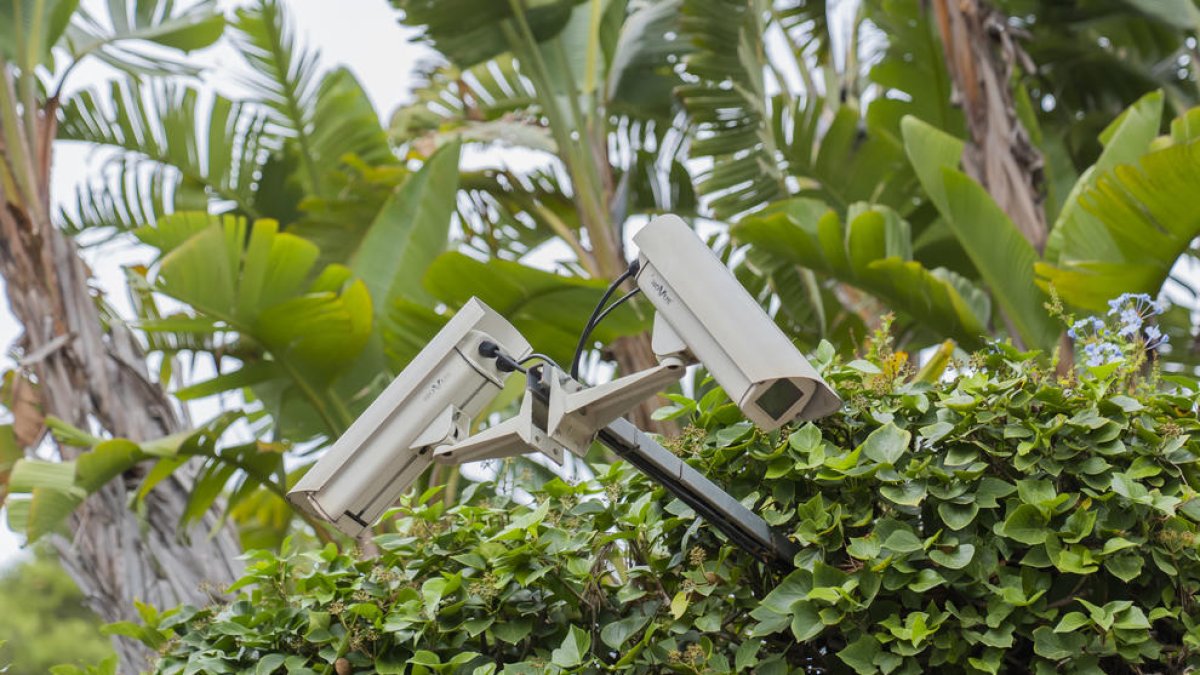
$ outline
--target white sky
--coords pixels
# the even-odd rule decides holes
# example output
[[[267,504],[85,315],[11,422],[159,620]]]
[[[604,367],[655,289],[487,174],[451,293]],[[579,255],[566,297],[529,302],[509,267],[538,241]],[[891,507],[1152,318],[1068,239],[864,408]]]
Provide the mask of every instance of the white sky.
[[[412,85],[411,75],[418,61],[430,53],[424,48],[408,42],[413,32],[397,24],[397,14],[385,0],[284,0],[298,33],[309,45],[320,46],[325,66],[347,65],[360,80],[385,121],[396,106],[404,100]],[[73,200],[74,187],[86,179],[96,163],[86,148],[61,143],[56,146],[52,198],[60,203]],[[123,301],[121,266],[146,261],[147,250],[118,244],[88,252],[88,259],[102,287],[114,295],[114,300]],[[234,53],[219,49],[206,52],[204,60],[212,66],[204,78],[216,88],[228,94],[237,94],[236,71],[241,65]],[[6,294],[0,293],[0,371],[12,365],[6,354],[20,332],[20,327],[9,311]],[[0,510],[0,566],[20,555],[19,540],[6,527],[6,515]],[[72,89],[89,87],[102,83],[112,75],[103,67],[79,68],[72,76]],[[227,8],[242,3],[223,1]]]

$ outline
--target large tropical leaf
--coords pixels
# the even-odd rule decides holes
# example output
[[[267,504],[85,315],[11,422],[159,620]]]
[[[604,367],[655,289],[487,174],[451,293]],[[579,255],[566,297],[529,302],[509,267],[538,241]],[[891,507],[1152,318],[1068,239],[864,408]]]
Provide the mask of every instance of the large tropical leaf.
[[[795,178],[798,189],[792,191],[794,196],[815,196],[844,213],[852,203],[863,201],[908,208],[915,179],[905,159],[902,145],[896,135],[865,124],[855,107],[843,105],[827,111],[823,98],[809,98],[789,101],[786,97],[778,96],[771,100],[772,124],[786,162],[785,169],[788,175]]]
[[[1139,292],[1157,295],[1175,263],[1200,233],[1200,210],[1195,188],[1200,182],[1200,141],[1190,141],[1145,154],[1135,163],[1118,165],[1098,176],[1093,185],[1083,190],[1079,200],[1084,213],[1071,220],[1055,262],[1037,266],[1042,283],[1052,284],[1065,300],[1078,307],[1094,310],[1103,309],[1107,300],[1126,292]]]
[[[277,141],[264,131],[265,118],[252,107],[217,95],[206,96],[191,87],[160,82],[142,84],[132,78],[113,81],[106,93],[84,89],[67,100],[62,107],[59,138],[84,142],[119,150],[116,159],[109,163],[110,176],[79,189],[75,213],[63,212],[64,223],[74,231],[109,227],[121,232],[143,226],[172,211],[208,208],[255,216],[255,194],[260,171],[270,151],[277,147]]]
[[[371,299],[363,281],[353,280],[347,268],[329,265],[313,280],[312,271],[317,258],[317,247],[298,236],[278,232],[277,223],[261,220],[251,225],[243,219],[225,217],[196,233],[164,256],[159,265],[155,282],[161,292],[194,308],[198,312],[262,344],[277,363],[288,370],[302,373],[306,380],[325,383],[356,358],[370,334],[372,322]]]
[[[1058,261],[1061,248],[1068,246],[1075,256],[1112,257],[1120,253],[1103,249],[1112,242],[1096,236],[1099,224],[1096,218],[1083,208],[1081,198],[1086,191],[1094,187],[1100,176],[1121,164],[1133,163],[1148,151],[1152,142],[1158,135],[1163,113],[1163,97],[1160,91],[1146,96],[1111,123],[1099,139],[1105,148],[1097,161],[1083,172],[1064,201],[1063,206],[1049,234],[1044,256],[1047,261]]]
[[[211,221],[172,249],[160,261],[154,281],[156,290],[190,306],[190,312],[140,322],[143,330],[192,335],[191,340],[205,342],[218,333],[238,340],[243,363],[208,380],[190,384],[175,393],[181,399],[194,399],[253,386],[282,434],[294,439],[337,435],[351,423],[355,407],[371,382],[382,375],[382,350],[371,346],[373,319],[372,301],[365,284],[342,265],[330,265],[316,273],[317,247],[310,242],[293,234],[279,233],[276,223],[263,219],[252,224],[234,217],[213,218],[202,214],[181,214],[162,219],[159,227],[138,231],[144,240],[184,219]],[[222,348],[213,352],[221,366]],[[157,236],[167,240],[178,233]]]
[[[776,17],[792,42],[793,48],[800,62],[820,66],[826,66],[831,62],[833,39],[831,31],[830,12],[830,3],[826,0],[805,0],[801,2],[778,3],[774,8]]]
[[[890,209],[860,205],[853,207],[846,225],[823,202],[807,199],[793,199],[773,205],[762,213],[744,219],[733,229],[734,237],[752,245],[764,255],[776,257],[870,292],[893,308],[933,331],[937,340],[949,336],[966,345],[980,345],[990,314],[990,304],[986,296],[964,279],[945,269],[928,270],[912,259],[912,245],[908,224]]]
[[[1179,24],[1188,23],[1195,10],[1193,0],[1066,0],[1048,3],[1035,0],[998,0],[999,8],[1019,22],[1032,38],[1022,41],[1037,69],[1027,81],[1033,100],[1039,103],[1039,116],[1048,136],[1061,141],[1078,173],[1094,163],[1101,149],[1096,142],[1097,135],[1119,114],[1141,97],[1158,89],[1165,89],[1168,100],[1179,112],[1198,103],[1194,72],[1181,61],[1195,24],[1183,29]]]
[[[983,188],[958,169],[964,146],[963,142],[913,117],[903,119],[902,131],[908,156],[925,190],[970,258],[997,304],[1014,327],[1018,337],[1029,347],[1050,348],[1062,330],[1044,308],[1046,298],[1033,279],[1034,264],[1039,260],[1038,254]]]
[[[424,285],[434,297],[452,307],[458,307],[472,297],[477,297],[505,317],[528,339],[535,349],[548,355],[564,366],[569,363],[581,332],[607,284],[603,281],[564,276],[505,260],[479,261],[457,252],[448,252],[436,259],[425,274]],[[650,314],[632,302],[613,312],[595,331],[594,339],[605,344],[620,336],[639,333],[649,327]]]
[[[539,169],[521,172],[505,169],[487,169],[479,171],[465,171],[459,177],[464,199],[459,204],[459,221],[463,228],[463,244],[485,255],[493,257],[520,258],[553,237],[576,238],[580,225],[574,199],[563,183],[559,172]]]
[[[15,464],[24,457],[24,452],[17,442],[12,424],[0,425],[0,504],[2,504],[8,492],[8,484],[10,475]]]
[[[684,0],[682,28],[692,48],[682,57],[691,80],[677,89],[695,129],[691,155],[711,163],[711,167],[698,177],[697,189],[710,200],[710,207],[716,217],[727,218],[788,196],[817,196],[844,213],[850,203],[869,201],[907,209],[915,180],[906,162],[898,131],[898,115],[904,112],[893,99],[938,91],[937,79],[929,73],[942,65],[937,43],[928,43],[929,28],[914,0],[895,0],[906,18],[891,17],[903,28],[889,38],[895,43],[890,53],[900,67],[878,69],[879,83],[889,92],[896,89],[900,96],[878,96],[864,118],[855,100],[841,101],[839,92],[827,92],[806,79],[805,91],[795,95],[786,90],[770,94],[764,76],[768,56],[764,40],[766,3],[728,0]],[[824,2],[792,8],[775,17],[787,31],[816,31],[813,59],[824,49]],[[773,64],[772,71],[781,72],[785,67]]]
[[[364,281],[373,301],[377,316],[385,316],[387,308],[398,300],[424,301],[429,299],[421,287],[421,280],[432,261],[447,248],[451,219],[454,212],[458,186],[459,143],[452,143],[437,152],[387,200],[348,260],[348,265],[357,276]]]

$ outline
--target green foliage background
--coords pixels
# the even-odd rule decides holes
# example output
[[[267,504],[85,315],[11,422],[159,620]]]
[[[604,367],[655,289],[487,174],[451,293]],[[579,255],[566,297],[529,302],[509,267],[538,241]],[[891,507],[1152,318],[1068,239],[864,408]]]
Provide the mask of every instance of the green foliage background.
[[[1194,609],[1200,566],[1195,540],[1200,513],[1195,383],[1181,378],[1135,384],[1124,361],[1061,380],[1031,355],[996,345],[963,364],[953,381],[931,384],[906,376],[903,355],[878,349],[868,358],[841,365],[826,344],[814,360],[847,401],[844,411],[817,423],[765,435],[748,424],[717,388],[663,412],[692,422],[670,446],[804,546],[791,573],[770,569],[725,543],[679,501],[623,463],[598,468],[597,480],[573,485],[553,479],[520,504],[485,483],[469,487],[451,509],[428,493],[398,509],[394,532],[376,538],[383,554],[370,560],[335,550],[253,554],[240,598],[226,607],[145,612],[146,625],[123,624],[115,629],[144,639],[164,653],[157,672],[337,673],[746,672],[972,673],[987,672],[1180,672],[1200,664],[1200,633]]]
[[[101,622],[92,611],[85,606],[83,596],[75,584],[52,556],[39,552],[37,556],[13,562],[0,571],[0,635],[5,642],[0,647],[0,664],[9,664],[8,675],[42,675],[67,658],[83,662],[97,662],[113,654],[109,641],[98,632]]]

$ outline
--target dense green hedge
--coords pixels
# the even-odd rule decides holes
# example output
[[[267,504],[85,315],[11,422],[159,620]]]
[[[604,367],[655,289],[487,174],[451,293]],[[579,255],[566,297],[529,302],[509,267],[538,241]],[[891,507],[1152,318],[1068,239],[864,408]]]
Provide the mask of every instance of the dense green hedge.
[[[229,606],[148,613],[149,627],[121,626],[161,647],[160,672],[600,672],[887,672],[1179,672],[1200,665],[1197,532],[1200,509],[1195,383],[1179,378],[1134,377],[1129,359],[1089,368],[1064,380],[1040,360],[999,345],[961,366],[953,381],[925,384],[905,373],[903,354],[880,353],[841,366],[826,348],[815,359],[848,404],[830,419],[774,434],[758,433],[717,390],[671,411],[691,424],[670,446],[804,545],[791,575],[771,571],[728,545],[679,502],[623,464],[599,467],[597,480],[573,486],[555,479],[519,506],[487,485],[473,486],[453,509],[434,504],[403,509],[395,533],[377,539],[383,555],[369,561],[335,551],[253,555],[240,599]]]

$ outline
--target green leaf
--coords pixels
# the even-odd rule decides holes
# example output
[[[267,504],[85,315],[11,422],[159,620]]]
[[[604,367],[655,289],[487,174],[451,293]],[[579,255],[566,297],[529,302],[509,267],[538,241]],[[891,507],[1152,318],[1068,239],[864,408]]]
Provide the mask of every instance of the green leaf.
[[[1018,497],[1024,504],[1043,505],[1053,501],[1057,496],[1053,483],[1048,480],[1019,480],[1016,482]]]
[[[683,58],[689,81],[675,90],[695,128],[690,156],[711,161],[710,168],[696,178],[697,192],[709,198],[709,206],[718,219],[726,219],[787,196],[787,187],[778,159],[779,149],[765,114],[768,100],[761,62],[754,55],[762,53],[764,46],[761,19],[748,4],[722,3],[719,7],[702,0],[683,0],[679,15],[680,31],[693,46]],[[828,154],[844,161],[847,157],[832,150]],[[840,145],[831,141],[828,146]]]
[[[551,653],[551,663],[564,668],[572,668],[582,664],[590,649],[591,637],[589,633],[573,625],[560,646]]]
[[[793,635],[797,641],[803,643],[817,636],[824,630],[825,626],[821,619],[817,608],[813,603],[805,601],[799,601],[791,607],[792,618],[791,627]]]
[[[234,34],[239,53],[247,60],[249,82],[269,112],[273,125],[281,131],[280,135],[294,140],[300,166],[299,178],[307,195],[327,196],[330,189],[326,176],[346,155],[352,155],[371,165],[391,160],[385,133],[370,101],[353,75],[344,69],[337,69],[319,78],[319,53],[299,44],[284,6],[275,0],[261,0],[253,6],[237,9]]]
[[[304,379],[309,387],[324,385],[352,363],[367,345],[372,325],[371,303],[364,283],[352,280],[347,269],[330,265],[309,281],[319,252],[313,244],[293,235],[279,232],[275,221],[261,220],[249,225],[242,219],[227,217],[187,239],[162,259],[156,281],[159,290],[209,316],[221,320],[237,332],[255,339],[286,369],[289,376]]]
[[[646,615],[634,615],[606,624],[601,632],[601,639],[605,644],[613,649],[618,650],[632,637],[638,633],[649,621],[651,617]]]
[[[258,664],[254,665],[254,675],[270,675],[283,665],[287,658],[279,653],[271,653],[259,659]]]
[[[905,481],[897,485],[884,485],[879,488],[880,495],[896,504],[915,507],[923,501],[927,495],[927,487],[923,481]]]
[[[975,553],[975,546],[972,544],[961,544],[948,553],[936,548],[929,551],[928,556],[934,562],[944,567],[951,569],[961,569],[967,566],[973,558]]]
[[[887,538],[883,543],[883,547],[897,553],[909,553],[918,551],[924,548],[922,541],[910,531],[906,529],[896,529]]]
[[[13,492],[31,492],[36,489],[54,490],[82,497],[87,494],[75,484],[75,463],[70,461],[62,462],[55,462],[33,459],[20,459],[14,465],[9,480],[9,489]]]
[[[813,588],[812,573],[807,570],[798,570],[792,572],[769,593],[761,602],[762,606],[779,614],[785,614],[789,612],[791,607],[796,601],[804,599]]]
[[[940,334],[950,335],[965,345],[978,345],[990,313],[990,303],[984,294],[958,275],[941,268],[930,271],[912,259],[912,246],[909,224],[893,211],[877,206],[853,205],[847,225],[843,226],[835,213],[819,201],[804,198],[778,202],[740,222],[732,231],[737,240],[749,243],[768,258],[789,265],[799,265],[868,291],[893,307]]]
[[[924,593],[931,589],[946,583],[946,579],[937,572],[929,568],[924,568],[918,573],[917,578],[908,584],[908,588],[916,593]]]
[[[1087,616],[1080,612],[1070,612],[1064,616],[1053,630],[1057,633],[1072,632],[1080,628],[1090,625],[1091,621]]]
[[[740,644],[737,650],[735,658],[735,669],[740,672],[746,672],[760,661],[756,655],[762,646],[761,642],[749,640]]]
[[[866,456],[874,461],[884,464],[894,465],[906,452],[911,441],[911,432],[896,427],[893,423],[888,423],[872,432],[862,444],[861,449]]]
[[[1091,240],[1091,234],[1099,224],[1094,216],[1082,207],[1081,196],[1095,185],[1099,176],[1121,164],[1133,163],[1146,152],[1157,135],[1161,123],[1163,107],[1162,91],[1147,94],[1111,123],[1102,136],[1104,149],[1098,160],[1084,171],[1063,203],[1063,208],[1050,231],[1045,252],[1046,261],[1058,261],[1064,248],[1074,251],[1085,250],[1097,243]]]
[[[225,20],[214,0],[206,0],[178,5],[170,0],[136,0],[132,2],[108,2],[98,17],[93,6],[82,7],[78,10],[66,33],[65,47],[76,62],[91,54],[114,68],[136,74],[178,75],[196,72],[194,66],[175,60],[161,49],[147,50],[138,42],[148,42],[170,49],[188,52],[208,47],[216,42],[224,32]]]
[[[678,591],[671,600],[670,607],[672,617],[678,620],[686,613],[690,602],[690,592],[686,591]]]
[[[143,84],[135,78],[116,80],[106,90],[84,88],[63,101],[58,138],[103,146],[119,152],[109,164],[113,178],[84,184],[78,188],[75,208],[61,211],[69,231],[102,230],[130,231],[165,252],[182,240],[177,236],[156,235],[159,227],[183,229],[182,224],[212,223],[213,218],[206,213],[210,198],[252,217],[259,215],[255,203],[265,156],[273,140],[265,128],[265,118],[254,106],[219,96],[202,95],[197,88],[172,81]],[[197,209],[201,212],[164,227],[161,219],[168,213],[178,214]]]
[[[1038,507],[1028,504],[1021,504],[1008,515],[1000,529],[1002,535],[1028,545],[1034,545],[1044,543],[1049,533],[1048,527],[1048,518]]]
[[[90,494],[100,489],[112,479],[131,469],[139,462],[145,460],[148,456],[137,444],[125,439],[110,439],[100,443],[91,450],[80,455],[75,462],[75,483]]]
[[[945,524],[952,530],[961,530],[969,525],[977,517],[979,510],[979,506],[977,503],[959,504],[948,502],[939,503],[937,510],[939,515]]]
[[[40,65],[52,65],[51,51],[58,43],[79,5],[78,0],[12,0],[0,4],[0,55],[26,72],[31,72]]]
[[[569,364],[581,330],[607,286],[606,282],[559,275],[505,260],[479,261],[457,252],[448,252],[435,259],[424,277],[424,285],[433,296],[453,307],[459,306],[473,297],[477,297],[510,321],[530,342],[559,363]],[[650,315],[627,302],[609,315],[593,334],[598,342],[608,343],[620,336],[640,333],[648,327]]]
[[[1056,634],[1049,626],[1042,626],[1033,631],[1035,641],[1034,646],[1034,652],[1038,655],[1051,660],[1059,660],[1073,657],[1079,654],[1087,640],[1083,634],[1075,633]]]
[[[509,644],[516,644],[530,634],[533,626],[532,620],[527,618],[520,619],[512,619],[494,624],[489,631],[498,639]]]
[[[1086,215],[1077,216],[1078,225],[1064,226],[1064,240],[1058,258],[1038,267],[1037,272],[1043,284],[1053,284],[1065,300],[1083,309],[1103,310],[1108,300],[1124,292],[1158,294],[1174,263],[1200,232],[1200,217],[1193,208],[1188,187],[1200,178],[1200,141],[1172,146],[1146,154],[1135,163],[1118,165],[1098,176],[1094,185],[1083,191],[1079,198]]]
[[[962,154],[963,143],[914,118],[908,117],[902,123],[905,148],[922,184],[973,263],[1001,308],[1012,321],[1026,346],[1050,348],[1062,330],[1043,308],[1045,297],[1034,282],[1032,274],[1038,254],[981,186],[956,169]]]
[[[430,43],[444,56],[461,68],[466,68],[508,52],[511,47],[503,32],[496,28],[503,24],[511,24],[514,16],[512,7],[507,3],[496,3],[489,0],[477,0],[461,3],[453,12],[441,5],[421,0],[392,0],[392,4],[401,10],[404,24],[421,30],[424,40]],[[530,6],[522,14],[537,42],[550,41],[565,28],[577,3],[575,0],[544,0]]]
[[[1103,563],[1103,567],[1115,577],[1126,583],[1131,582],[1141,575],[1144,564],[1144,559],[1139,555],[1133,553],[1129,554],[1121,554],[1106,558]]]
[[[1200,25],[1200,12],[1192,0],[1122,0],[1127,4],[1148,16],[1168,25],[1187,31],[1195,30],[1197,25]]]
[[[385,316],[389,307],[398,300],[427,301],[428,296],[421,287],[421,280],[432,261],[446,249],[450,224],[457,196],[459,144],[453,143],[437,151],[417,173],[408,178],[398,191],[392,194],[380,209],[379,214],[367,230],[358,248],[350,256],[348,266],[366,284],[378,316]]]
[[[860,675],[873,675],[879,671],[874,661],[876,656],[880,651],[880,643],[868,633],[865,633],[837,653],[838,658],[849,666]]]

